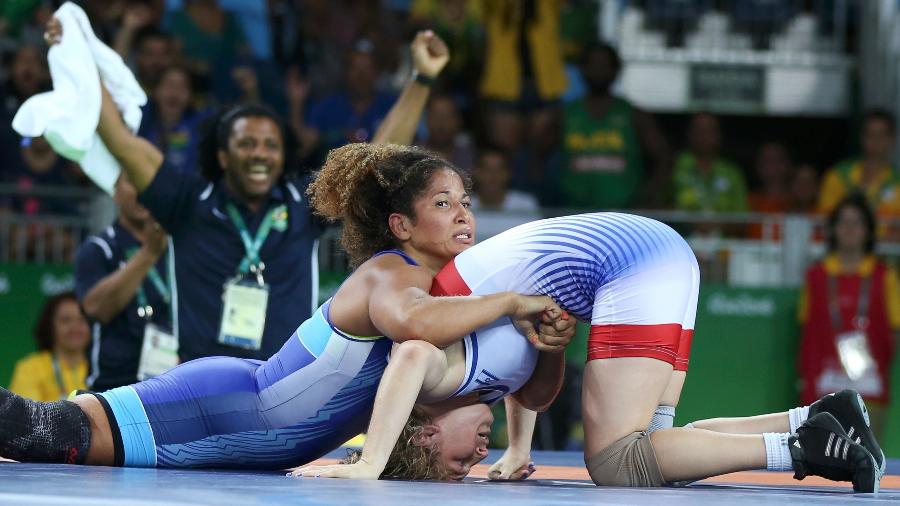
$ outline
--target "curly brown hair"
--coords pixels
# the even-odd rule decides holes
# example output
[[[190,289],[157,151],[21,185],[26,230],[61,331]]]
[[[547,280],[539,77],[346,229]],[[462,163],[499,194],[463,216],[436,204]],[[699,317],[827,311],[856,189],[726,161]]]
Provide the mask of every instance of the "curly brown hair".
[[[439,463],[438,457],[439,453],[435,446],[421,446],[413,443],[414,438],[424,427],[432,422],[432,418],[420,407],[415,406],[394,447],[387,463],[380,477],[387,479],[418,480],[447,480],[448,474]],[[340,463],[345,464],[352,464],[358,462],[363,454],[360,450],[353,450]]]
[[[383,145],[356,143],[331,150],[323,166],[307,189],[312,204],[317,213],[331,220],[343,219],[342,245],[349,255],[351,266],[356,267],[377,252],[397,247],[398,243],[388,225],[388,217],[393,213],[399,213],[416,220],[413,203],[427,187],[433,174],[441,170],[451,170],[460,176],[467,192],[472,186],[467,174],[434,153],[420,148],[389,144]]]

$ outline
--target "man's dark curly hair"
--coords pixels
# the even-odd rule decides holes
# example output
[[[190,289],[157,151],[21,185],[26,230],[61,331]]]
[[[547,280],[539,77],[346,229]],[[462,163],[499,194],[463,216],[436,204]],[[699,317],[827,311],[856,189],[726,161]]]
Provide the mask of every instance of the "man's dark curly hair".
[[[298,164],[297,155],[299,148],[297,139],[290,130],[286,128],[281,118],[270,107],[260,104],[250,103],[230,106],[219,109],[216,114],[206,120],[200,127],[201,133],[198,148],[198,161],[201,174],[208,180],[214,182],[220,180],[223,174],[223,169],[219,163],[217,154],[219,150],[227,151],[229,139],[236,121],[242,118],[252,117],[256,118],[260,117],[271,119],[278,127],[281,134],[284,153],[284,170],[283,175],[294,175],[298,170]]]

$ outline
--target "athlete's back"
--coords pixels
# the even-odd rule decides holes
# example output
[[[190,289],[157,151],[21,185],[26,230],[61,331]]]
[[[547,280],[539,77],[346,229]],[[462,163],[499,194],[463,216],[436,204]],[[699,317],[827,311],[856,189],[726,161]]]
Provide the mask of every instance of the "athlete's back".
[[[665,224],[645,217],[618,213],[595,213],[546,219],[518,226],[491,238],[457,256],[454,263],[461,278],[474,295],[508,291],[529,294],[539,293],[551,296],[563,307],[583,321],[590,321],[596,293],[604,285],[640,272],[649,265],[671,257],[681,259],[691,254],[680,235]]]

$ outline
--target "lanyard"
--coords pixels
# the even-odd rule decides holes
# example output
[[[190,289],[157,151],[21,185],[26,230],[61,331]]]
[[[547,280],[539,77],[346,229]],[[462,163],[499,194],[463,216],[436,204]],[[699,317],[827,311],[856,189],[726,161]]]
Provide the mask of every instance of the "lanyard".
[[[68,393],[66,389],[62,374],[59,363],[59,359],[54,352],[52,355],[52,365],[56,382],[57,382],[61,396],[61,398],[65,398]]]
[[[278,207],[267,213],[265,217],[260,225],[255,238],[251,240],[250,234],[242,217],[234,205],[230,202],[225,206],[229,216],[239,232],[246,251],[245,255],[238,268],[239,274],[247,274],[251,272],[259,274],[262,270],[263,264],[260,259],[259,252],[272,227]]]
[[[169,305],[171,301],[171,291],[170,287],[171,283],[166,283],[157,270],[155,265],[152,265],[146,276],[150,279],[153,286],[166,304]],[[146,294],[143,288],[143,283],[141,283],[138,288],[136,295],[138,306],[138,316],[150,318],[153,313]],[[126,252],[126,259],[130,260],[139,248],[133,247]]]
[[[868,325],[868,310],[871,280],[872,275],[862,276],[860,287],[860,291],[856,311],[856,315],[850,323],[856,330],[864,330]],[[840,333],[843,325],[838,302],[837,275],[828,275],[828,282],[829,310],[834,331]]]

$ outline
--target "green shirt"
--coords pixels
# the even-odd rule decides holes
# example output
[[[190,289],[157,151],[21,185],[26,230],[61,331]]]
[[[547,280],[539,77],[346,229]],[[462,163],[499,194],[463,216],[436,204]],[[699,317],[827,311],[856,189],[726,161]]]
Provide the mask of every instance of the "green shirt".
[[[183,9],[172,13],[170,32],[175,36],[180,39],[183,45],[182,52],[189,59],[202,60],[213,64],[224,61],[228,62],[232,61],[246,44],[242,29],[232,14],[226,12],[226,20],[221,33],[207,32],[199,28]]]
[[[673,175],[675,196],[675,205],[677,209],[689,211],[742,212],[748,209],[745,180],[741,169],[732,162],[719,158],[713,162],[711,171],[706,174],[700,172],[694,156],[688,152],[684,152],[678,158]]]
[[[633,108],[626,100],[615,98],[607,113],[601,118],[595,118],[588,112],[584,99],[566,105],[563,130],[564,162],[560,183],[565,207],[580,207],[592,209],[626,209],[633,205],[638,188],[644,173],[639,142],[633,120]]]

